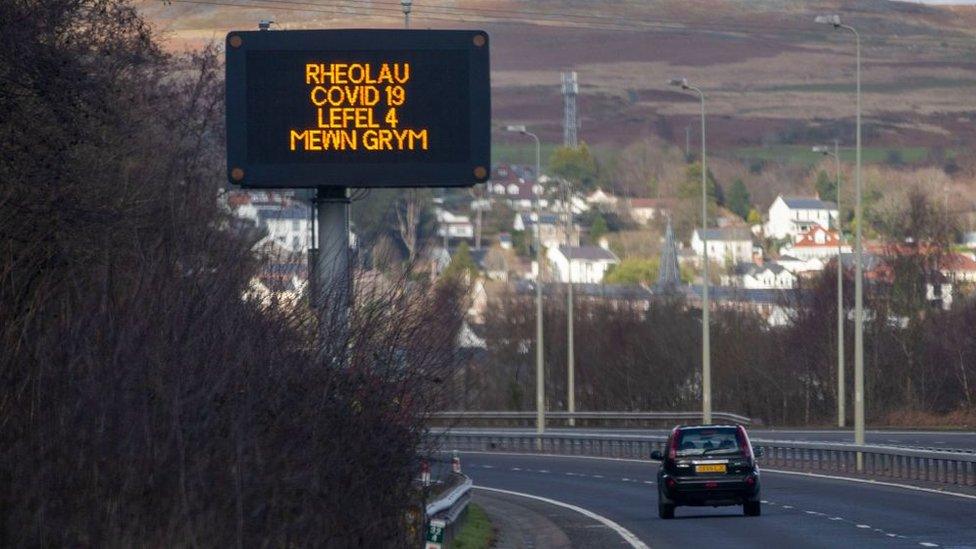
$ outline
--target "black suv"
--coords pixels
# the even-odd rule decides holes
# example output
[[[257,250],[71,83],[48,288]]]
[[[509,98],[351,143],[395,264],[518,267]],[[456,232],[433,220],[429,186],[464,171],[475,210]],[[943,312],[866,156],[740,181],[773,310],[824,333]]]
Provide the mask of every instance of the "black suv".
[[[709,506],[742,505],[746,516],[757,516],[761,513],[759,468],[754,458],[763,455],[760,447],[754,452],[745,429],[738,425],[706,425],[702,426],[680,426],[673,429],[667,440],[665,453],[656,450],[651,453],[651,459],[663,461],[658,473],[658,512],[661,519],[672,519],[677,506]]]

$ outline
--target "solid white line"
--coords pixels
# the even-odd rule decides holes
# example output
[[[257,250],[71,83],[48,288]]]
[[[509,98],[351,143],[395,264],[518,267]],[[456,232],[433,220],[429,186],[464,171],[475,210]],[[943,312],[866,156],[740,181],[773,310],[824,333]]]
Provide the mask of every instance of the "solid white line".
[[[920,545],[927,547],[938,547],[938,545],[934,543],[926,542],[920,542]]]
[[[868,484],[891,487],[957,497],[976,500],[976,495],[965,494],[956,492],[944,491],[935,489],[868,479],[859,479],[848,477],[821,474],[813,473],[788,471],[762,468],[760,471],[781,474],[838,480]]]
[[[837,480],[885,486],[942,495],[976,500],[976,495],[965,494],[961,493],[914,486],[868,479],[864,479],[804,472],[800,472],[761,468],[762,472]],[[461,451],[461,453],[491,455],[505,455],[535,457],[546,457],[599,460],[606,461],[615,461],[648,464],[656,464],[648,460],[628,458],[619,458],[592,456],[566,455],[507,452],[471,451]]]
[[[567,503],[543,497],[530,494],[477,485],[472,488],[528,498],[569,509],[575,511],[601,523],[615,531],[628,543],[635,549],[650,549],[648,545],[643,542],[634,534],[617,523],[608,518],[604,517],[586,509]]]

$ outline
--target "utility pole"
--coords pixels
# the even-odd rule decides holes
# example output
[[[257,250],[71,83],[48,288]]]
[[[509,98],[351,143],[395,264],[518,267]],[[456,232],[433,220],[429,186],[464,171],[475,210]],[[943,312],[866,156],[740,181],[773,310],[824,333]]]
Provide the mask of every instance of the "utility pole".
[[[690,158],[690,125],[686,125],[685,130],[685,157],[686,163]]]

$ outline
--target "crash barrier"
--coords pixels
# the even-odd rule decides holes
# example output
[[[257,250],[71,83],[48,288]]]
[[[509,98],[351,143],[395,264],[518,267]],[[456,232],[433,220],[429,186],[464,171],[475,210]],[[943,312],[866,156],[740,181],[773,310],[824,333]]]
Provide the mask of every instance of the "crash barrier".
[[[460,459],[456,454],[452,460],[452,475],[457,483],[450,489],[442,493],[435,499],[429,502],[426,507],[427,520],[425,548],[430,549],[437,549],[449,545],[462,526],[470,498],[473,484],[471,479],[460,472]]]
[[[659,426],[670,427],[679,422],[702,422],[702,412],[660,412],[648,411],[634,412],[592,411],[574,412],[546,411],[545,416],[547,425],[569,425],[571,421],[578,426],[598,426],[611,427]],[[535,425],[536,412],[514,411],[443,411],[432,414],[431,418],[434,425],[467,426],[510,426],[514,427]],[[712,422],[727,422],[749,426],[754,423],[751,418],[727,412],[712,412]]]
[[[754,448],[762,448],[763,454],[758,460],[760,466],[810,472],[838,473],[848,475],[910,480],[962,486],[976,486],[976,453],[924,450],[892,446],[758,439],[751,440]],[[498,431],[453,429],[431,435],[439,441],[441,448],[465,451],[487,451],[596,456],[648,460],[652,450],[663,450],[667,436],[656,435],[548,433],[544,435]],[[858,472],[857,463],[859,453],[862,461],[862,468]]]

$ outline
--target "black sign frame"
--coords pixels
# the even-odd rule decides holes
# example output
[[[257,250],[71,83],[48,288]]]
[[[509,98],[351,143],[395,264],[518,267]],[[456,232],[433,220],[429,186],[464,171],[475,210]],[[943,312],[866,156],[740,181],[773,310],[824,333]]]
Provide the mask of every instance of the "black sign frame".
[[[488,34],[480,30],[423,30],[342,29],[336,30],[260,31],[232,31],[226,35],[226,97],[227,175],[231,183],[247,188],[357,187],[465,187],[488,180],[490,161],[490,91]],[[248,163],[247,68],[247,51],[279,52],[302,51],[385,51],[459,50],[468,52],[469,158],[455,158],[450,162],[411,162],[287,163]]]

